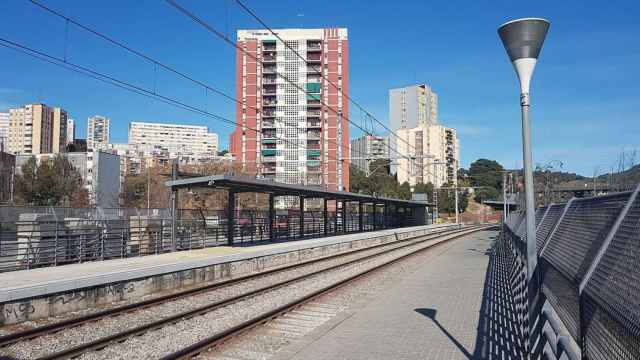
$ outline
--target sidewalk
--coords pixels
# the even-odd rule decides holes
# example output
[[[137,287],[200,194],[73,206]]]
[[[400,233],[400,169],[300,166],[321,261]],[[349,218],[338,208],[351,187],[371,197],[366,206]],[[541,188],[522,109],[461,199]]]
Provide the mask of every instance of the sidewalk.
[[[510,321],[504,317],[506,307],[512,306],[498,276],[499,265],[491,255],[491,245],[498,232],[494,231],[485,231],[469,235],[455,242],[443,253],[427,262],[417,271],[393,287],[379,294],[377,298],[330,327],[324,334],[311,334],[306,344],[289,358],[299,360],[348,359],[386,359],[521,359],[517,344],[511,344],[514,338],[509,327]]]

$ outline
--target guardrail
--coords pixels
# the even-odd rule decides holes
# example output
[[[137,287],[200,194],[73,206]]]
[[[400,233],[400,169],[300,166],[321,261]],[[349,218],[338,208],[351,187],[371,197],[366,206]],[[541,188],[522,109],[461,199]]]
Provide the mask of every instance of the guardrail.
[[[538,266],[532,281],[527,281],[525,220],[522,213],[513,213],[503,225],[500,249],[510,264],[508,272],[511,288],[515,296],[518,327],[531,359],[591,359],[595,360],[626,359],[640,359],[640,210],[639,187],[633,191],[588,198],[575,198],[564,204],[552,204],[536,211],[536,242],[538,257]],[[531,301],[528,296],[529,291],[533,294]]]
[[[172,216],[168,209],[78,209],[52,208],[5,208],[0,208],[0,272],[107,259],[141,256],[224,245],[228,244],[227,211],[178,209],[175,225],[175,241],[172,236]],[[299,210],[277,211],[270,229],[268,211],[237,211],[232,228],[234,243],[239,245],[272,240],[279,241],[399,227],[416,225],[417,221],[409,216],[399,218],[386,216],[379,212],[363,212],[362,218],[358,213],[347,212],[344,220],[341,212],[328,212],[325,220],[323,211],[305,211],[301,218]]]

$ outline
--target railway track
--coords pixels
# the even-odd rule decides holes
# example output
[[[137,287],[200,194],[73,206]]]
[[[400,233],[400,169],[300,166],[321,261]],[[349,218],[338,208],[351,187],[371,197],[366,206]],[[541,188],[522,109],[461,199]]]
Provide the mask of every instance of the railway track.
[[[443,237],[450,239],[475,231],[480,228],[467,228],[462,230],[442,231],[390,243],[386,243],[320,258],[226,281],[100,312],[0,337],[0,354],[24,358],[57,359],[78,357],[99,358],[112,346],[116,347],[127,341],[144,335],[206,317],[221,310],[229,312],[229,307],[255,306],[260,297],[269,293],[286,292],[288,288],[305,282],[322,284],[309,294],[296,297],[267,311],[261,309],[254,314],[245,316],[242,320],[224,328],[186,346],[176,346],[177,350],[163,353],[164,358],[171,359],[190,357],[227,340],[280,315],[325,293],[354,281],[360,277],[403,259],[429,247],[430,241]],[[56,338],[64,338],[67,330],[81,329],[88,325],[109,320],[117,322],[144,311],[160,310],[169,303],[175,303],[200,296],[220,292],[224,289],[232,289],[231,293],[213,300],[207,298],[189,309],[132,326],[105,336],[99,336],[59,349],[47,345],[47,341],[55,342]],[[379,262],[362,271],[356,271],[354,275],[324,284],[320,279],[326,274],[352,271],[363,263]],[[53,351],[19,351],[26,347],[34,347],[38,349],[56,349]],[[377,260],[385,255],[402,253],[384,261]],[[269,283],[273,283],[256,287],[254,283]],[[113,357],[111,352],[106,358]],[[137,356],[147,357],[144,353]],[[288,274],[282,279],[278,278]]]

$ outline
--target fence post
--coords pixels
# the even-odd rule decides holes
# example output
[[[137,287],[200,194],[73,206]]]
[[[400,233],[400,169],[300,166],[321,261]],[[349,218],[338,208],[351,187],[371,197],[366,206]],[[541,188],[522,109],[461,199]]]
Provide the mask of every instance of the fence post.
[[[54,242],[54,266],[57,266],[57,262],[58,244],[58,221],[56,221],[55,235]]]

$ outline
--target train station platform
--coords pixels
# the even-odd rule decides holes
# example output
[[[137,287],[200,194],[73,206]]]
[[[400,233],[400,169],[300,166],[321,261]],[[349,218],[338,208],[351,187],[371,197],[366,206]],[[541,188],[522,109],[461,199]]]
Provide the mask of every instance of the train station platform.
[[[3,311],[0,317],[0,325],[16,323],[109,304],[120,301],[137,300],[145,296],[162,294],[218,281],[352,249],[443,230],[456,225],[437,224],[343,235],[251,246],[223,246],[140,257],[99,261],[0,273],[0,307]]]
[[[518,359],[523,358],[509,328],[505,309],[513,305],[497,279],[497,264],[492,259],[491,245],[498,235],[498,231],[483,231],[464,236],[441,247],[438,254],[425,261],[417,270],[362,304],[338,316],[280,353],[274,359],[278,360],[373,359],[423,360],[428,359]]]

